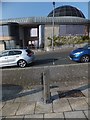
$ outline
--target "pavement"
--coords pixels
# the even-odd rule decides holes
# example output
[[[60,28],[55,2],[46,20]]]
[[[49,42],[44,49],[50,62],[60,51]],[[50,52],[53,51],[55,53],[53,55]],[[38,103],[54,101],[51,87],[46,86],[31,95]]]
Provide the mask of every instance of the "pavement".
[[[89,120],[90,105],[89,100],[89,93],[88,91],[90,90],[89,85],[85,83],[75,84],[70,84],[68,85],[60,83],[60,85],[54,85],[50,86],[51,100],[53,100],[49,103],[44,103],[43,100],[43,91],[41,88],[41,86],[35,86],[30,89],[31,88],[22,90],[24,89],[19,90],[19,87],[16,87],[17,90],[15,92],[15,88],[11,87],[10,88],[5,86],[3,89],[2,100],[0,103],[0,118],[4,119],[5,120],[12,118],[19,118],[22,120],[33,118],[40,119],[40,118],[43,120],[47,118],[61,118],[64,120],[66,120],[70,118],[75,118],[79,119],[83,118],[83,120]]]

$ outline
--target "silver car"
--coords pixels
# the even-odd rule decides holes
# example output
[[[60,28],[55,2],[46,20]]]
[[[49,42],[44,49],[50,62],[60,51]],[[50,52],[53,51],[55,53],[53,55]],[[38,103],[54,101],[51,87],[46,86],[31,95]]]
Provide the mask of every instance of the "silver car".
[[[35,57],[34,52],[29,49],[12,49],[10,50],[6,50],[1,52],[0,55],[0,67],[12,66],[16,66],[16,65],[23,68],[24,67],[28,64],[34,62]]]

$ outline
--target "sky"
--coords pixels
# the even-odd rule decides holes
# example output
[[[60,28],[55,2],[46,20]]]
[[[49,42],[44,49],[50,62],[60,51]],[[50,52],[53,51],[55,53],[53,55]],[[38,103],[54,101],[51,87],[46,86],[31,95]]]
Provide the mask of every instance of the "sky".
[[[40,16],[45,17],[52,11],[53,7],[52,1],[48,2],[28,2],[30,1],[24,2],[15,2],[5,1],[0,3],[0,7],[2,12],[2,15],[0,15],[0,19],[6,19],[15,18],[30,17],[38,17]],[[89,12],[88,7],[88,2],[89,4],[88,0],[87,2],[82,1],[80,2],[57,2],[56,0],[55,4],[55,8],[56,8],[63,5],[70,5],[76,7],[82,11],[86,18],[88,18],[88,12],[89,14],[88,10]]]

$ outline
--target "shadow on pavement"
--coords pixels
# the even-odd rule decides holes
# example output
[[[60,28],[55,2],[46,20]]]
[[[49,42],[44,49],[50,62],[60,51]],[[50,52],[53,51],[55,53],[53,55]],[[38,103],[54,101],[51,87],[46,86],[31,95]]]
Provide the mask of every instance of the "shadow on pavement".
[[[25,96],[34,94],[42,91],[43,90],[42,85],[40,87],[40,85],[37,87],[33,86],[35,87],[33,89],[29,91],[23,92],[23,88],[21,86],[17,85],[6,84],[2,86],[2,100],[3,102],[14,99]],[[58,87],[59,86],[50,86],[51,89]]]
[[[63,98],[66,97],[64,98],[71,97],[85,97],[85,96],[82,92],[82,91],[87,89],[90,88],[90,84],[86,85],[79,87],[76,89],[69,90],[65,91],[57,91],[58,93],[58,95],[57,95],[52,96],[52,100],[54,100],[58,99],[58,97],[59,95],[59,98]]]
[[[10,84],[3,84],[2,87],[2,101],[5,101],[13,99],[14,97],[18,95],[18,93],[19,93],[23,90],[22,86]]]
[[[29,91],[24,92],[20,92],[24,89],[20,86],[18,85],[14,85],[7,84],[3,85],[2,86],[2,101],[6,101],[21,97],[29,95],[34,94],[43,90],[44,89],[40,86],[33,89]],[[65,91],[57,91],[58,93],[58,95],[57,95],[51,96],[52,101],[53,100],[58,99],[58,97],[59,95],[59,98],[68,97],[83,97],[84,96],[82,92],[81,91],[85,90],[89,88],[90,88],[90,85],[86,85],[82,86],[76,89]],[[50,89],[52,89],[60,86],[50,86]]]

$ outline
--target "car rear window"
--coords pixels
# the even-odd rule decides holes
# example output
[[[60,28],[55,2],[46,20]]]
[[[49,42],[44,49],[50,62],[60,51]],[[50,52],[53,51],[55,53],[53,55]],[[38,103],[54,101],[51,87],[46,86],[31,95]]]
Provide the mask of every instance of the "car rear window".
[[[33,53],[30,49],[27,49],[26,51],[28,54]]]

